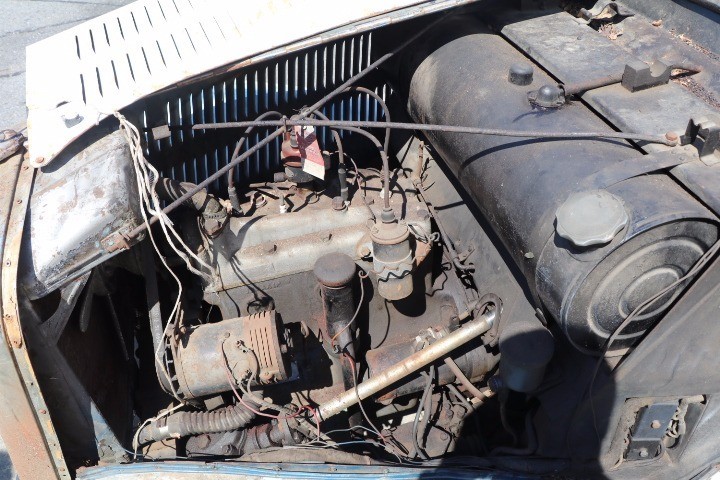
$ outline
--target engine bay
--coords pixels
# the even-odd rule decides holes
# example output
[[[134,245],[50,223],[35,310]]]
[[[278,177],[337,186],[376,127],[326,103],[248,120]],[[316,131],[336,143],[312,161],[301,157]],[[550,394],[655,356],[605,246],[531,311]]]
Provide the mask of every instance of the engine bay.
[[[83,467],[193,461],[462,468],[578,478],[636,478],[640,468],[659,478],[687,477],[716,460],[707,447],[691,447],[714,428],[716,384],[701,379],[712,369],[702,361],[718,331],[689,325],[713,317],[714,257],[720,247],[718,177],[720,112],[712,97],[682,90],[697,103],[669,104],[688,81],[718,66],[717,54],[704,59],[673,53],[671,40],[642,57],[621,39],[602,50],[611,30],[625,27],[626,35],[652,24],[639,10],[613,3],[515,6],[495,2],[479,3],[382,27],[160,91],[103,120],[35,174],[22,241],[18,279],[23,334],[68,467],[82,477]],[[582,52],[565,61],[562,43],[574,40]],[[651,121],[675,116],[672,128],[660,130]]]

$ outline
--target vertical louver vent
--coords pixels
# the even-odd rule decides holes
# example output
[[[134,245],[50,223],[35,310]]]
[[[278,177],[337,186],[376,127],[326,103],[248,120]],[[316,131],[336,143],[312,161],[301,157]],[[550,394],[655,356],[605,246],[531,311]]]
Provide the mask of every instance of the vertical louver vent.
[[[158,166],[163,175],[180,180],[197,183],[227,164],[240,132],[236,130],[210,131],[193,131],[187,128],[196,123],[234,121],[252,119],[269,110],[291,113],[339,84],[372,62],[372,33],[370,32],[288,55],[264,64],[253,65],[237,71],[235,76],[198,88],[188,88],[174,98],[150,102],[142,114],[141,121],[145,127],[149,158]],[[383,118],[383,113],[368,95],[347,94],[327,105],[323,113],[332,119],[353,120],[377,120]],[[278,140],[248,159],[236,174],[239,182],[266,179],[279,168],[280,141]],[[149,133],[153,126],[169,124],[173,133],[170,138],[154,142]],[[389,87],[383,83],[371,80],[371,88],[385,98],[389,93]],[[257,130],[247,139],[244,149],[255,144],[268,130]],[[319,136],[322,146],[331,148],[329,132],[321,129]],[[216,182],[213,189],[224,188],[224,182]]]

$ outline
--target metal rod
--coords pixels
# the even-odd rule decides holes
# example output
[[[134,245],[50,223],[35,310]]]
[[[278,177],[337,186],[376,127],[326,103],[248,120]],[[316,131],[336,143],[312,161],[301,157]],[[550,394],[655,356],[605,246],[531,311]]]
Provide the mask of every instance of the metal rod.
[[[471,381],[467,377],[454,360],[450,357],[446,357],[443,362],[449,367],[452,372],[456,377],[456,381],[462,384],[469,393],[479,400],[482,401],[490,396],[485,394],[485,393],[473,385]]]
[[[334,127],[339,129],[362,128],[390,128],[404,130],[431,131],[441,131],[445,132],[527,138],[566,138],[583,139],[606,138],[636,140],[672,146],[677,146],[677,141],[668,140],[664,135],[658,135],[624,132],[568,132],[546,131],[530,131],[499,129],[480,127],[394,122],[322,120],[298,119],[288,119],[285,124],[292,126]],[[194,130],[208,129],[241,128],[252,126],[264,126],[269,127],[283,124],[282,121],[244,121],[240,122],[231,122],[199,124],[192,126]]]
[[[433,343],[426,348],[417,352],[358,385],[356,390],[352,389],[345,392],[319,407],[318,412],[323,421],[373,395],[433,362],[443,357],[489,330],[497,319],[498,314],[496,308],[485,313],[481,316]]]

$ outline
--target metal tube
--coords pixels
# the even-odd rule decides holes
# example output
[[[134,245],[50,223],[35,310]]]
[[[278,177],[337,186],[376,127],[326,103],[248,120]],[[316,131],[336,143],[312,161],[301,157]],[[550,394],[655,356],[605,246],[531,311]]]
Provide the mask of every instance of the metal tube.
[[[492,309],[474,320],[412,355],[397,363],[386,370],[359,384],[356,390],[349,390],[319,407],[318,412],[322,420],[326,420],[331,417],[386,388],[431,363],[441,358],[479,336],[490,329],[498,317],[497,309]]]
[[[446,357],[443,362],[448,366],[455,376],[457,381],[461,383],[469,393],[481,401],[488,397],[480,390],[472,384],[472,383],[462,371],[455,361],[450,357]]]
[[[298,125],[303,126],[332,127],[340,129],[361,128],[390,128],[404,130],[429,131],[439,131],[451,133],[460,133],[495,136],[502,136],[524,138],[552,138],[565,139],[569,138],[584,139],[609,138],[635,140],[661,144],[669,146],[678,146],[678,141],[669,140],[662,135],[610,131],[586,132],[530,131],[436,124],[422,124],[397,122],[321,120],[299,119],[289,119],[285,121],[252,121],[230,122],[197,124],[192,127],[193,130],[231,128],[241,128],[251,126],[263,126],[270,127],[286,124],[290,126]]]

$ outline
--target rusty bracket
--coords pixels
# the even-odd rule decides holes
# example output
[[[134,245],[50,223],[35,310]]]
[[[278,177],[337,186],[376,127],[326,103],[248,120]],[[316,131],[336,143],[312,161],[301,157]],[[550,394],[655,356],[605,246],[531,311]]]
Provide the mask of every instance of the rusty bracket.
[[[715,165],[720,163],[720,115],[710,115],[697,118],[692,118],[689,122],[685,134],[680,137],[680,145],[686,145],[693,144],[698,150],[700,160],[708,166]]]
[[[592,8],[588,9],[582,8],[579,13],[582,19],[589,23],[594,20],[599,20],[610,21],[618,17],[625,17],[634,16],[634,13],[622,5],[618,4],[613,0],[598,0]]]
[[[132,246],[130,237],[128,237],[126,230],[120,230],[115,232],[114,232],[109,235],[101,240],[101,246],[109,253],[113,253],[118,251],[127,250]]]
[[[638,59],[632,59],[626,65],[623,73],[621,82],[622,86],[631,92],[634,92],[669,83],[672,70],[672,66],[655,59],[650,65]]]

